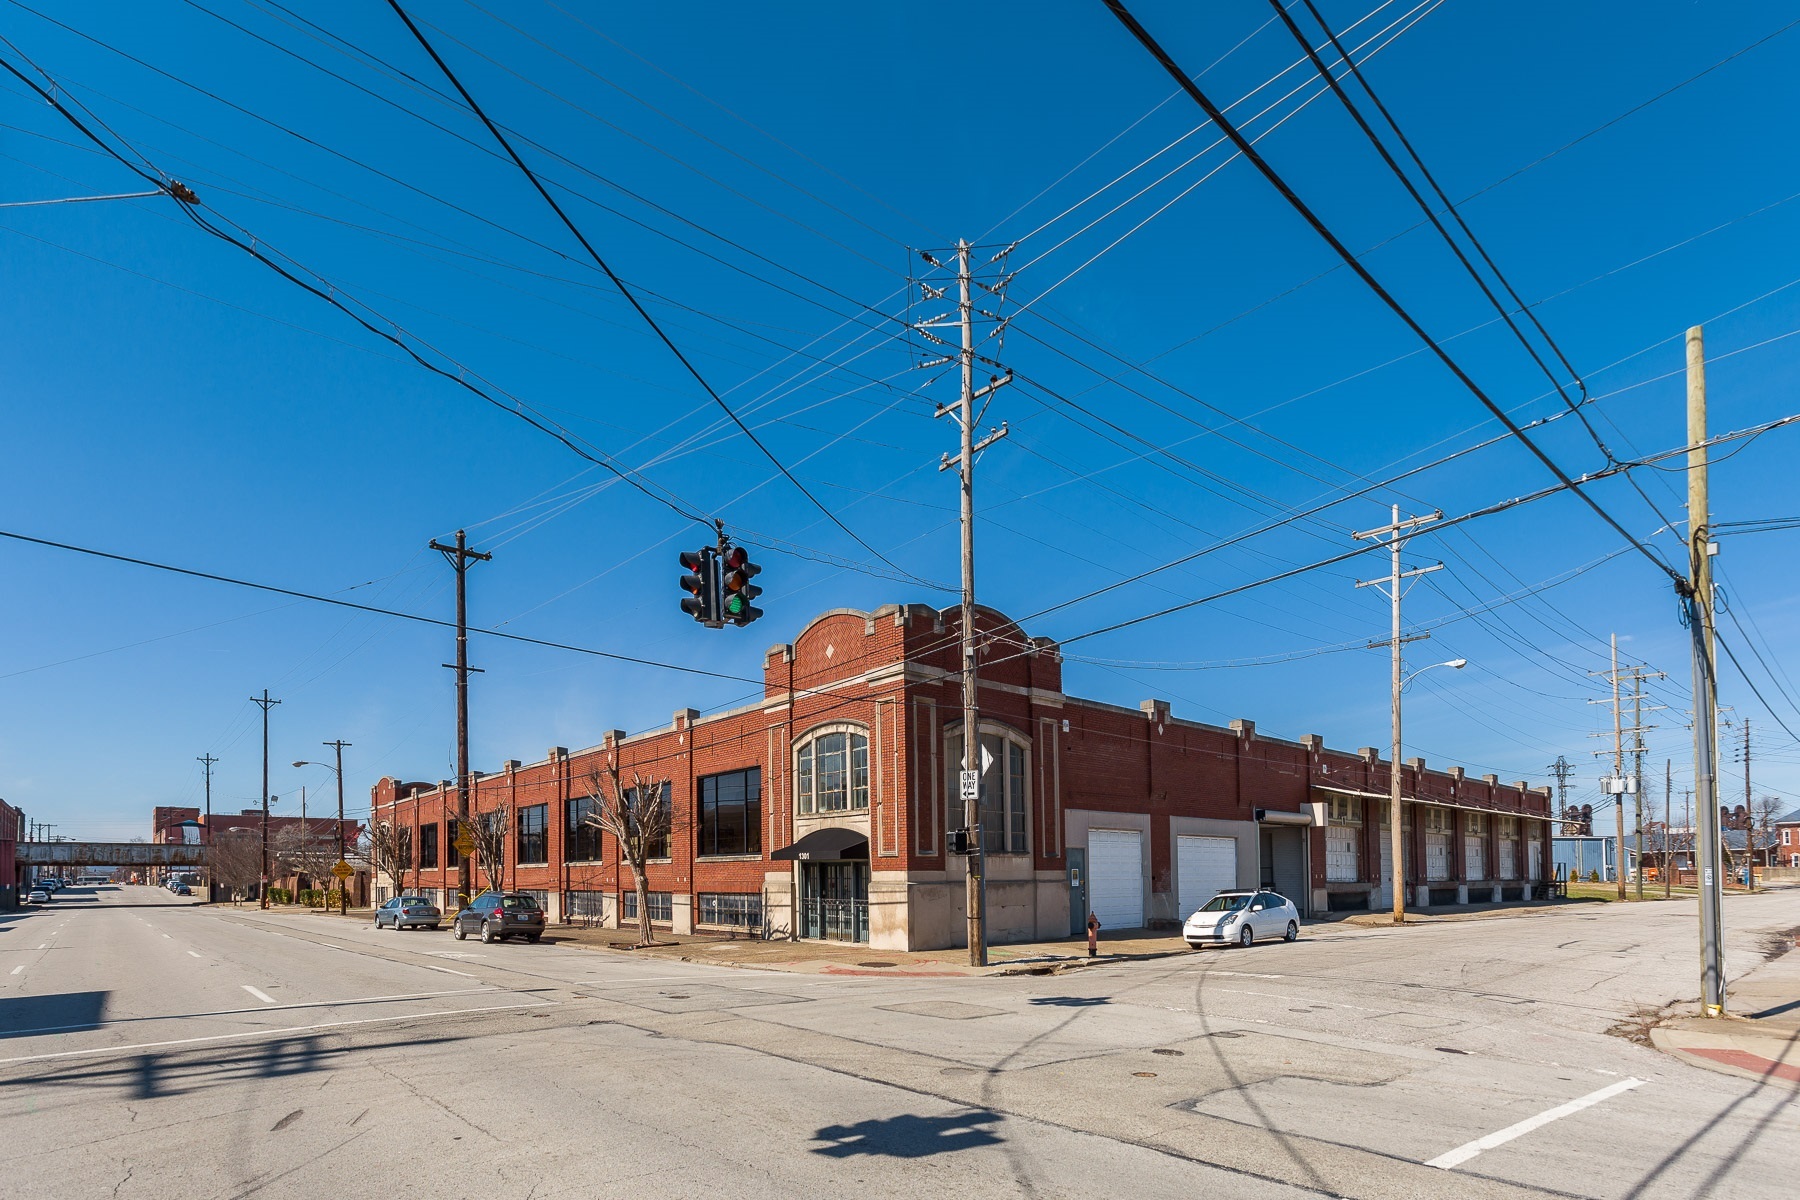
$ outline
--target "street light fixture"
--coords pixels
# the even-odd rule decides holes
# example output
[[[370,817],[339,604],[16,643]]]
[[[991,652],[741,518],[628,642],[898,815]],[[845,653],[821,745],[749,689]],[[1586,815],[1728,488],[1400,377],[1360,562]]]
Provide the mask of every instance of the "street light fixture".
[[[319,766],[332,771],[336,777],[338,805],[337,828],[339,847],[338,864],[347,863],[344,826],[344,802],[342,764],[342,749],[352,744],[339,740],[323,743],[336,751],[337,765],[306,760],[294,761],[292,765],[296,768]],[[347,876],[338,875],[334,865],[334,875],[338,880],[338,888],[340,895],[340,916],[347,916]]]
[[[1396,644],[1391,706],[1392,726],[1392,754],[1390,770],[1390,857],[1393,922],[1397,925],[1403,924],[1405,917],[1405,881],[1404,874],[1402,780],[1402,693],[1412,680],[1427,671],[1441,667],[1459,670],[1467,665],[1467,659],[1459,658],[1428,665],[1402,677],[1399,672],[1398,641]]]

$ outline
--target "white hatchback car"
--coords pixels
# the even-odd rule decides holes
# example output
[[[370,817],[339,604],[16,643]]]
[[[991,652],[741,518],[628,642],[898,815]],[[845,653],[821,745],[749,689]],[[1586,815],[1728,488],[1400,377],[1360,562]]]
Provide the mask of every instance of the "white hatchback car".
[[[1183,930],[1184,938],[1191,947],[1226,944],[1232,942],[1248,947],[1259,937],[1292,941],[1297,940],[1299,931],[1297,909],[1288,899],[1276,893],[1267,891],[1231,891],[1219,893],[1188,918]]]

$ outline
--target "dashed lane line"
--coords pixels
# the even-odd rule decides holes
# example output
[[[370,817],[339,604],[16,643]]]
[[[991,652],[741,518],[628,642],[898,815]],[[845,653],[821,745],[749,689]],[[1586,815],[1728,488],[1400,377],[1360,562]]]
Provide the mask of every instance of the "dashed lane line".
[[[16,965],[11,972],[12,975],[17,975],[21,973],[25,970],[25,964]]]
[[[245,984],[240,986],[254,997],[266,1004],[274,1004],[278,1002],[275,999],[264,992],[251,985]]]
[[[194,951],[190,950],[186,952],[190,956],[198,959],[203,957],[202,955]]]
[[[1428,1161],[1424,1165],[1447,1170],[1452,1169],[1472,1159],[1484,1151],[1495,1148],[1554,1121],[1598,1104],[1610,1098],[1643,1085],[1647,1081],[1633,1077],[1578,1098],[1458,1147]]]
[[[430,964],[418,964],[425,969],[448,974],[469,978],[478,978],[478,976],[468,973]]]

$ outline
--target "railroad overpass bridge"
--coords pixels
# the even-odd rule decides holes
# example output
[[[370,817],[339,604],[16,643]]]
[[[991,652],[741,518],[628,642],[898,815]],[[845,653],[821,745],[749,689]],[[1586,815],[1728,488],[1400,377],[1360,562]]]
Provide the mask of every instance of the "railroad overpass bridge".
[[[168,843],[68,841],[18,842],[15,848],[15,862],[22,867],[40,866],[77,868],[88,867],[205,867],[209,847],[196,844]]]

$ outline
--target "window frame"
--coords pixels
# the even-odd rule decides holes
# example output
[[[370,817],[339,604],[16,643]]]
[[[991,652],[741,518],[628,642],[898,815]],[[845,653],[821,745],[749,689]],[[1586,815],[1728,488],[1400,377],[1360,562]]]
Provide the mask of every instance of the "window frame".
[[[662,837],[648,845],[645,856],[645,862],[672,861],[673,821],[672,781],[664,780],[661,785],[661,807],[671,818]],[[635,826],[630,814],[635,803],[636,787],[624,789],[623,800],[625,823],[629,826]]]
[[[565,827],[564,860],[573,863],[602,863],[604,859],[604,832],[600,828],[587,824],[583,818],[599,809],[600,797],[590,794],[569,797],[565,803]],[[594,852],[590,855],[584,852],[590,849]]]
[[[520,805],[516,811],[515,861],[517,865],[539,866],[549,864],[548,810],[547,802],[533,805]],[[528,814],[535,814],[535,828],[528,827]]]
[[[870,812],[872,797],[868,726],[844,722],[818,726],[811,730],[796,744],[793,754],[794,789],[796,813],[801,816],[821,817]],[[819,749],[826,739],[844,737],[843,764],[841,768],[843,805],[827,808],[820,805]]]
[[[434,870],[438,868],[439,838],[440,826],[436,821],[419,825],[418,848],[418,868],[422,870]]]
[[[700,858],[761,857],[763,852],[762,821],[762,764],[753,764],[742,768],[700,776],[696,783],[695,855]],[[720,836],[720,814],[724,809],[719,796],[723,781],[741,779],[742,785],[735,800],[724,802],[738,809],[742,836],[740,845],[728,846]]]
[[[982,814],[984,852],[989,855],[1030,856],[1033,852],[1031,817],[1033,794],[1031,739],[1021,731],[1000,722],[986,721],[979,724],[979,735],[984,742],[991,738],[999,742],[995,763],[1002,769],[1003,793],[997,806],[992,803],[989,789],[984,779],[977,810]],[[963,802],[959,797],[958,776],[961,769],[962,726],[959,721],[945,728],[943,742],[945,760],[948,828],[961,828],[965,822]],[[987,829],[987,815],[996,811],[999,815],[999,829]],[[1011,785],[1017,782],[1016,795]]]

